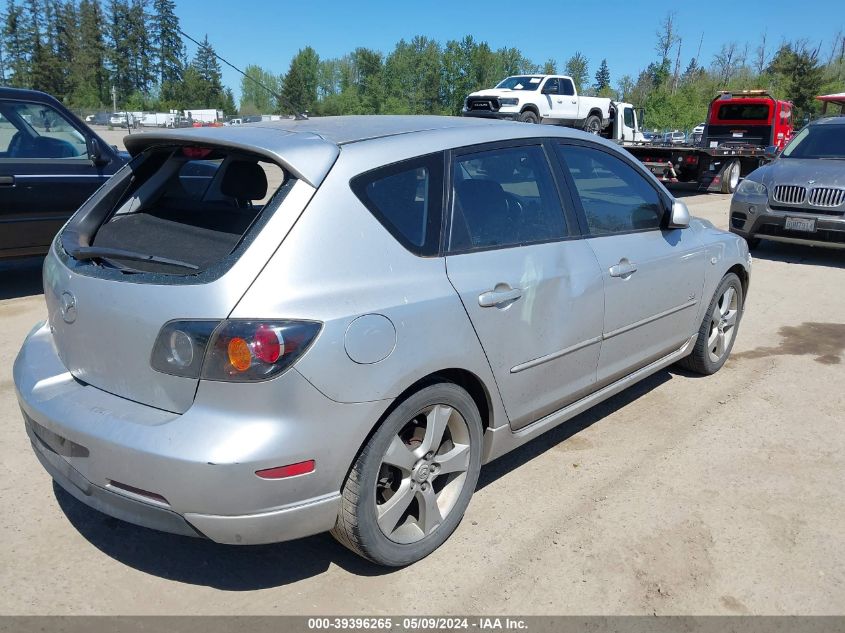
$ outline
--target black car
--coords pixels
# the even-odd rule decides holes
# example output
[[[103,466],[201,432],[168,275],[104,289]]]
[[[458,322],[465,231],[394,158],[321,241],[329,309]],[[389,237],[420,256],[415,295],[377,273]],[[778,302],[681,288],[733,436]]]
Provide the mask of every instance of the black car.
[[[58,230],[83,202],[127,161],[128,157],[107,144],[84,123],[54,98],[42,92],[0,87],[0,227],[0,259],[45,254]]]

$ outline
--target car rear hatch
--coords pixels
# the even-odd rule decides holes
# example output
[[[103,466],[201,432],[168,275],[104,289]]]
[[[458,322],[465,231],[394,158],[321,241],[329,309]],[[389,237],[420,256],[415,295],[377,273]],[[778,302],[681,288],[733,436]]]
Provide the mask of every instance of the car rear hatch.
[[[176,320],[208,320],[213,323],[226,318],[288,233],[337,157],[338,147],[313,135],[264,130],[261,140],[250,130],[228,130],[146,134],[126,145],[134,157],[132,162],[86,203],[62,231],[44,264],[44,283],[49,319],[57,353],[72,375],[80,381],[116,395],[160,409],[180,413],[191,407],[199,380],[155,371],[150,364],[155,342],[164,324]]]

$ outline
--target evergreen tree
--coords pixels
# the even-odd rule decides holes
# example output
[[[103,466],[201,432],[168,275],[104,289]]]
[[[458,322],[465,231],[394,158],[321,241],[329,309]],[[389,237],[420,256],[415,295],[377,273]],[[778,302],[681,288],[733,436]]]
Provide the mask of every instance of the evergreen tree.
[[[103,34],[106,26],[103,12],[98,0],[81,0],[78,9],[78,23],[76,51],[71,65],[70,78],[70,103],[77,107],[93,109],[110,102],[108,77],[105,65],[107,52]]]
[[[128,97],[134,90],[132,79],[129,21],[130,6],[127,0],[109,0],[107,35],[107,61],[111,84],[117,91],[118,99],[122,100]]]
[[[555,75],[557,72],[556,68],[557,66],[555,60],[550,58],[545,63],[543,69],[543,74]]]
[[[292,60],[288,71],[282,80],[282,95],[287,104],[298,112],[314,112],[317,100],[319,58],[315,50],[309,46],[299,51]]]
[[[13,87],[25,87],[29,85],[30,79],[29,53],[31,49],[31,45],[25,25],[24,8],[16,4],[15,0],[7,0],[5,16],[2,32],[3,46],[5,53],[4,65],[6,70],[6,82]]]
[[[154,59],[156,80],[163,89],[165,84],[179,82],[182,76],[183,68],[182,59],[184,55],[184,47],[179,30],[179,20],[175,12],[175,0],[153,0],[152,6],[153,10],[150,22],[150,38],[154,51]]]
[[[130,60],[129,67],[129,83],[133,91],[144,93],[149,92],[153,79],[154,64],[152,57],[152,48],[147,23],[146,8],[147,0],[132,0],[126,15],[127,46]]]
[[[606,59],[602,59],[600,66],[595,75],[596,84],[595,85],[597,91],[600,92],[609,88],[610,88],[611,78]]]

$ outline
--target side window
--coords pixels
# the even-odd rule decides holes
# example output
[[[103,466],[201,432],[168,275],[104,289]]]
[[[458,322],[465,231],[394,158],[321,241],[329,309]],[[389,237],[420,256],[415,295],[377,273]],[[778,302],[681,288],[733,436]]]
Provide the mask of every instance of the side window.
[[[663,207],[659,194],[644,177],[623,161],[606,152],[581,146],[569,145],[558,145],[558,149],[573,179],[585,213],[590,233],[594,235],[605,235],[638,231],[660,229],[663,214]]]
[[[443,178],[443,158],[441,152],[377,169],[353,178],[350,184],[355,194],[391,234],[405,247],[416,254],[424,256],[434,256],[439,253],[442,212]]]
[[[86,138],[57,111],[47,105],[14,101],[0,102],[0,158],[15,159],[87,158]]]
[[[634,114],[632,108],[624,108],[624,125],[630,128],[634,128]]]
[[[452,174],[453,188],[449,250],[453,252],[479,248],[514,246],[560,239],[568,235],[564,215],[544,150],[538,146],[499,149],[459,156],[454,161]]]
[[[542,91],[544,95],[545,94],[559,94],[560,88],[560,81],[556,78],[551,78],[547,80],[545,85]]]
[[[562,94],[568,96],[574,96],[575,92],[573,82],[569,79],[565,78],[561,80],[562,84]]]

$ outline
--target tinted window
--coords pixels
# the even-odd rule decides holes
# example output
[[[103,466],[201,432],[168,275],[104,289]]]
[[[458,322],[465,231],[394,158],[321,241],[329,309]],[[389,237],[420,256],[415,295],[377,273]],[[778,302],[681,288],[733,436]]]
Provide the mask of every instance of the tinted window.
[[[806,126],[792,141],[781,154],[785,158],[845,158],[845,125]]]
[[[87,158],[86,139],[66,119],[51,107],[39,104],[12,101],[0,103],[0,157],[15,159],[74,158]]]
[[[624,108],[624,125],[630,128],[634,128],[634,114],[633,109],[629,108]]]
[[[561,80],[562,82],[562,94],[564,95],[571,96],[575,95],[574,85],[571,80],[565,78]]]
[[[623,161],[603,151],[579,146],[563,145],[558,148],[573,179],[585,213],[590,233],[594,235],[602,235],[660,228],[663,210],[659,194],[638,172]]]
[[[549,78],[543,88],[543,94],[558,94],[560,90],[560,81],[556,78]]]
[[[413,252],[422,255],[438,255],[441,220],[442,177],[443,167],[441,154],[436,154],[380,168],[354,178],[351,183],[353,190],[365,205],[399,242]]]
[[[540,146],[508,148],[476,153],[457,157],[453,166],[453,199],[451,233],[449,246],[451,251],[527,244],[564,238],[567,232],[561,205],[544,151]]]
[[[770,107],[768,104],[754,104],[733,103],[720,105],[718,109],[717,119],[722,120],[753,121],[767,121],[769,117]]]

